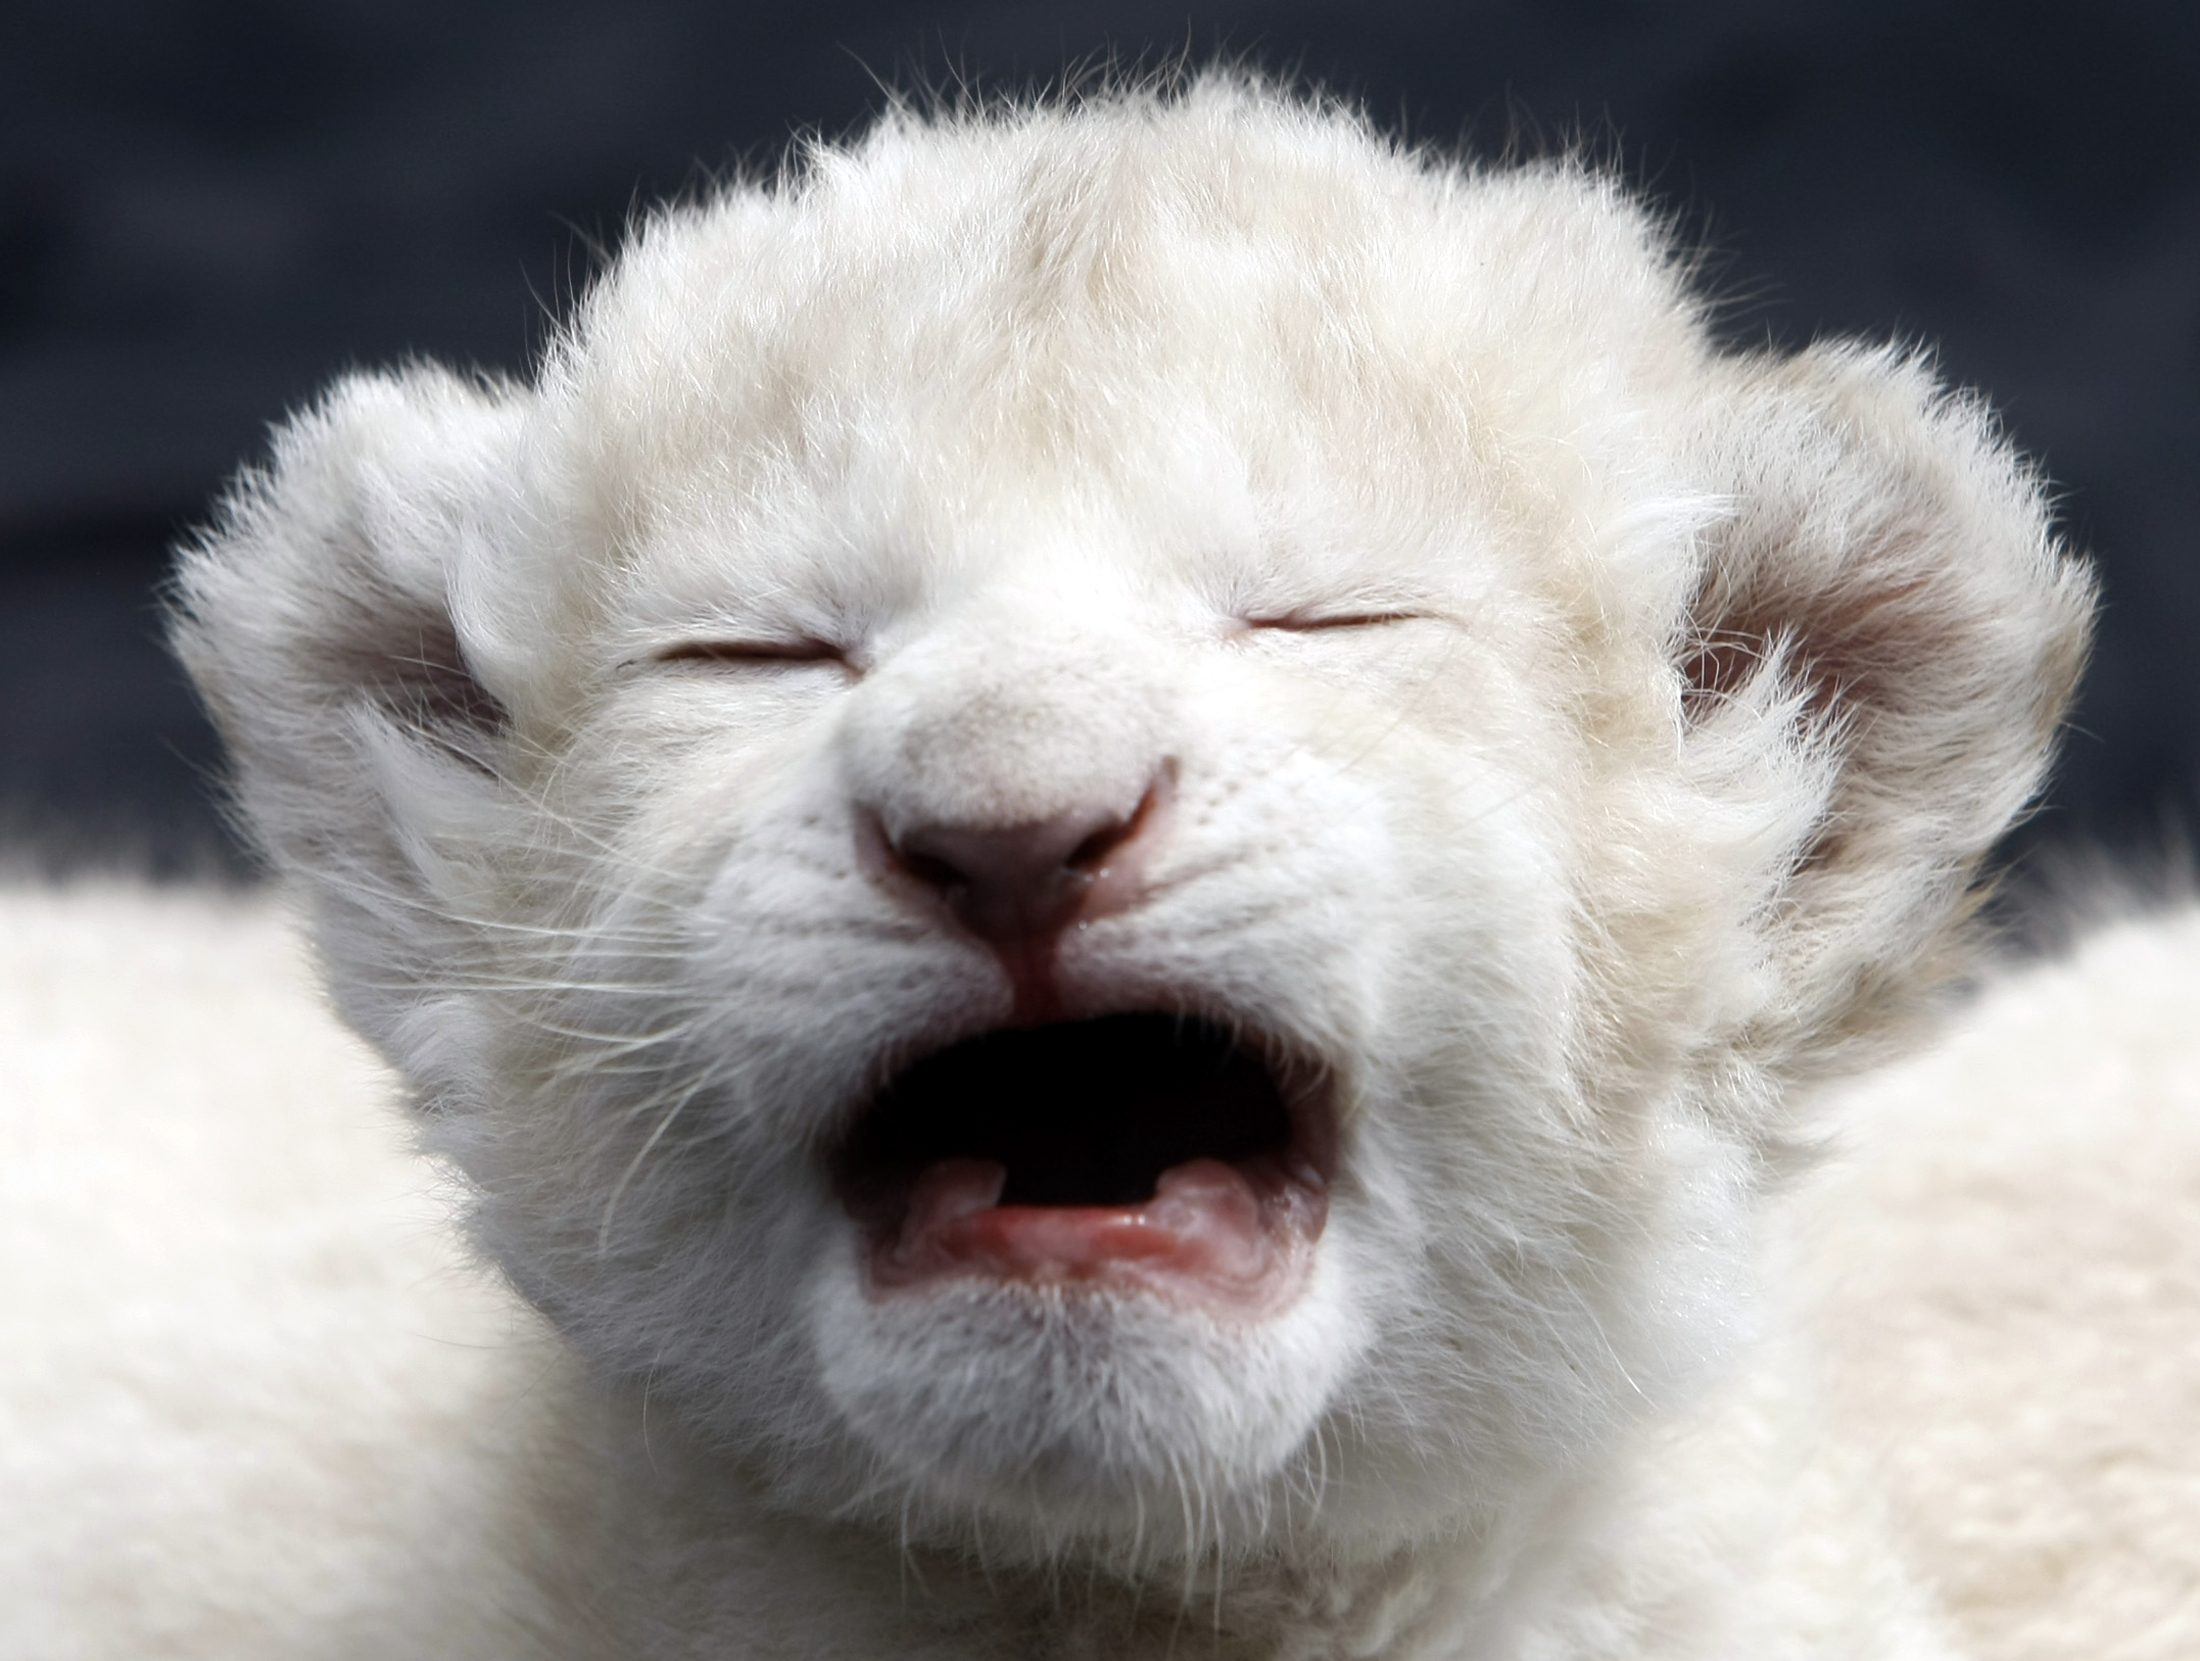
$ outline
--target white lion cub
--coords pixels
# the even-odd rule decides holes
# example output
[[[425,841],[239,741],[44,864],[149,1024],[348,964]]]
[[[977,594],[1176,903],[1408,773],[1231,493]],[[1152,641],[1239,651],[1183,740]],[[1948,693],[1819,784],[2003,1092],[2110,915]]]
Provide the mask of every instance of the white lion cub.
[[[397,1070],[430,1147],[464,1176],[475,1240],[545,1323],[488,1302],[445,1362],[298,1436],[370,1450],[315,1477],[326,1624],[270,1638],[273,1598],[232,1600],[227,1653],[607,1657],[1857,1658],[1950,1656],[1958,1648],[1860,1450],[1831,1432],[1792,1323],[1772,1198],[1825,1131],[1822,1085],[1876,1059],[1953,968],[1980,861],[2034,792],[2085,649],[2093,590],[1992,421],[1909,353],[1841,343],[1790,355],[1720,350],[1662,230],[1607,180],[1567,165],[1482,173],[1398,148],[1336,111],[1212,79],[1183,92],[883,124],[858,143],[644,224],[529,382],[483,383],[427,368],[349,378],[287,428],[183,564],[176,638],[232,743],[243,812],[300,897],[340,1012]],[[433,1470],[402,1504],[343,1500],[408,1457]],[[388,1566],[425,1557],[461,1565],[439,1603]],[[412,1415],[393,1443],[351,1415]]]

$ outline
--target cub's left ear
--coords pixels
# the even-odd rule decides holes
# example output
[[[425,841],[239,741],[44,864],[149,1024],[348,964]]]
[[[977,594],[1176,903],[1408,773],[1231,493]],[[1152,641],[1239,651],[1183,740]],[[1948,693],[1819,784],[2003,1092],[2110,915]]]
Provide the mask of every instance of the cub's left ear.
[[[1838,344],[1735,363],[1698,436],[1702,459],[1731,508],[1715,531],[1677,653],[1693,753],[1715,774],[1786,793],[1787,848],[1767,926],[1780,1012],[1769,1046],[1791,1068],[1840,1068],[1923,989],[1948,975],[1982,861],[2038,790],[2086,652],[2095,598],[2093,577],[2054,538],[2041,486],[1975,400],[1945,391],[1919,356]]]

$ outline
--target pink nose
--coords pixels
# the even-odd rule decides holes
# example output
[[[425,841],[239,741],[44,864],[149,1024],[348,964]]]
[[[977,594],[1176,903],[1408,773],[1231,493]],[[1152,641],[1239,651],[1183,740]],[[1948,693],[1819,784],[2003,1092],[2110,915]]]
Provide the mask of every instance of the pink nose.
[[[1129,812],[1081,806],[1038,821],[996,827],[949,823],[918,824],[886,838],[892,863],[937,894],[971,933],[995,945],[1047,938],[1075,922],[1107,914],[1133,902],[1140,887],[1146,845],[1151,841],[1161,787],[1157,780]]]

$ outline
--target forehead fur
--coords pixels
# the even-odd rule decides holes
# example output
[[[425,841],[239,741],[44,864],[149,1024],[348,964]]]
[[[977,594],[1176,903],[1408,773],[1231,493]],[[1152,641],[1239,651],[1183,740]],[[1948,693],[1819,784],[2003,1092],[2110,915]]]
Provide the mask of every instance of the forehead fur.
[[[1028,544],[1031,517],[1203,516],[1323,490],[1349,513],[1421,527],[1467,518],[1514,524],[1552,555],[1660,493],[1658,433],[1705,352],[1699,318],[1659,229],[1605,179],[1564,164],[1489,174],[1402,148],[1353,118],[1218,78],[1171,97],[1144,94],[976,117],[891,117],[848,148],[816,147],[782,177],[654,218],[590,298],[544,381],[558,478],[584,481],[582,507],[612,541],[631,550],[686,533],[720,537],[745,510],[786,514],[789,497],[830,488],[837,535],[869,517],[879,537],[938,553],[995,525]],[[1625,574],[1602,547],[1569,577],[1598,586]]]

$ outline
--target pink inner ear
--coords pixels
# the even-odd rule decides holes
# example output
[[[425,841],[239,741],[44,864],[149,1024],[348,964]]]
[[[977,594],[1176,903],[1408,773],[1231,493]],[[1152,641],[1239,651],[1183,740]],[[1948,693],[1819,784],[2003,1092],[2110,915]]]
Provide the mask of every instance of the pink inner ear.
[[[1916,713],[1968,698],[1964,617],[1934,594],[1932,580],[1913,571],[1894,577],[1864,564],[1841,574],[1845,579],[1815,593],[1769,572],[1736,591],[1715,592],[1699,602],[1699,614],[1715,610],[1718,621],[1695,637],[1681,662],[1684,712],[1691,722],[1706,719],[1752,680],[1777,651],[1786,684],[1802,693],[1798,727],[1821,732],[1836,721],[1845,721],[1843,774],[1874,779],[1915,769],[1900,757]],[[1840,864],[1852,822],[1838,806],[1795,853],[1799,872]]]
[[[1701,634],[1691,644],[1681,666],[1685,712],[1691,721],[1701,720],[1734,695],[1753,676],[1768,655],[1773,641],[1765,634],[1728,627]]]
[[[1783,642],[1787,674],[1806,690],[1805,717],[1813,726],[1845,710],[1905,708],[1938,690],[1951,663],[1954,621],[1929,603],[1927,579],[1911,575],[1876,591],[1859,585],[1818,594],[1782,592],[1774,585],[1724,596],[1718,622],[1692,640],[1681,666],[1687,714],[1696,720],[1741,689]]]
[[[349,683],[370,691],[375,703],[413,723],[453,734],[491,732],[507,723],[507,712],[467,665],[456,630],[446,615],[421,611],[411,621],[413,626],[398,651],[389,650],[399,642],[393,637],[351,644],[333,635],[323,646],[337,660],[328,666],[344,674]]]

